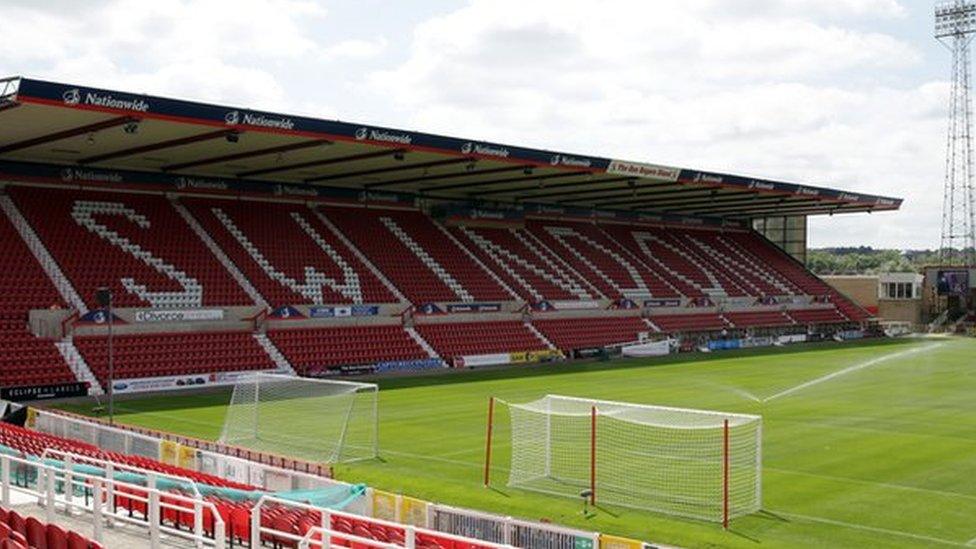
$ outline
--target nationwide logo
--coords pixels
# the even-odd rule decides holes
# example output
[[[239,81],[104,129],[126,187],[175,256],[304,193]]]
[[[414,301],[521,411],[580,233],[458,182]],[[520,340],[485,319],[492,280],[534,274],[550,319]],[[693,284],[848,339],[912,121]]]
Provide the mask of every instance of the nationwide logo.
[[[374,201],[393,202],[397,202],[399,199],[398,195],[386,193],[368,192],[362,192],[358,194],[359,201]]]
[[[550,164],[554,166],[567,166],[588,168],[592,166],[592,162],[588,159],[584,158],[568,156],[569,155],[555,154],[550,160]]]
[[[464,154],[470,154],[472,153],[486,156],[490,156],[504,158],[508,158],[511,154],[509,150],[505,148],[496,146],[477,144],[478,143],[467,142],[459,149]]]
[[[875,203],[878,205],[885,205],[890,206],[895,204],[894,200],[882,198],[878,198]]]
[[[287,195],[310,196],[317,196],[316,190],[312,188],[308,188],[290,185],[282,185],[280,184],[275,186],[274,194],[279,195]]]
[[[295,122],[289,118],[263,115],[237,111],[236,110],[225,113],[225,124],[232,126],[240,124],[252,126],[278,129],[291,130],[295,128]]]
[[[61,170],[61,179],[65,182],[79,181],[102,182],[109,182],[118,183],[123,181],[123,177],[119,174],[115,172],[98,172],[91,170],[68,168]]]
[[[502,212],[496,211],[473,209],[470,215],[472,219],[477,219],[481,218],[490,219],[504,219],[506,215]]]
[[[750,189],[771,190],[775,190],[775,185],[772,183],[752,180],[747,187]]]
[[[813,196],[819,196],[820,191],[815,189],[800,187],[794,193],[800,195]]]
[[[699,173],[694,179],[695,182],[706,183],[723,183],[723,179],[722,176],[709,174]]]
[[[856,201],[860,201],[861,197],[859,195],[855,194],[846,193],[842,193],[838,196],[842,200]]]
[[[177,188],[182,189],[189,188],[196,189],[219,190],[228,190],[230,186],[226,183],[218,180],[203,179],[190,177],[179,177],[176,181]]]
[[[102,94],[94,92],[83,92],[77,88],[65,91],[62,95],[63,102],[67,105],[73,106],[82,104],[114,109],[141,112],[148,112],[150,107],[148,102],[140,98],[130,99],[120,99],[108,94]]]
[[[368,139],[374,141],[378,141],[410,145],[413,139],[411,135],[404,133],[397,133],[389,131],[376,129],[372,129],[365,127],[360,127],[355,133],[355,140],[364,140]]]
[[[81,94],[79,89],[75,88],[64,92],[63,96],[63,100],[65,104],[70,105],[76,105],[80,103],[81,99]]]

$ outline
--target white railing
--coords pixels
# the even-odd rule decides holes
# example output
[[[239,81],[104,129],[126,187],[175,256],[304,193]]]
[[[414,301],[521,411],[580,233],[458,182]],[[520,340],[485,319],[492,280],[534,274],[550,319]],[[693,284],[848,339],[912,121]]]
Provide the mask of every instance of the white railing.
[[[148,483],[155,483],[155,479],[164,479],[174,482],[181,488],[192,492],[195,498],[201,497],[196,481],[188,477],[154,471],[126,464],[60,450],[49,448],[42,453],[42,458],[61,461],[67,470],[72,470],[75,465],[85,465],[102,469],[106,478],[115,478],[115,473],[134,473],[146,477]]]
[[[68,514],[85,513],[90,514],[94,541],[102,542],[104,528],[113,526],[116,522],[128,524],[147,532],[150,548],[160,547],[162,534],[184,539],[198,548],[211,547],[222,549],[226,547],[226,526],[213,502],[157,489],[151,477],[147,486],[136,485],[109,478],[73,471],[68,464],[63,468],[16,456],[2,455],[0,459],[0,501],[7,508],[11,505],[12,491],[36,500],[45,510],[45,520],[49,523],[56,522],[57,508]],[[168,510],[192,518],[192,529],[184,530],[163,524],[161,518]],[[142,515],[115,513],[120,498],[130,502],[137,502],[145,511]],[[212,521],[211,536],[206,532],[206,519]],[[76,491],[85,495],[81,498],[75,497]]]
[[[418,536],[440,540],[461,542],[472,548],[483,549],[505,548],[511,546],[453,534],[345,512],[321,508],[313,505],[283,499],[272,496],[263,496],[252,509],[250,539],[253,543],[263,537],[269,537],[273,540],[288,540],[299,544],[305,540],[317,547],[323,547],[322,541],[313,539],[314,534],[304,536],[289,532],[285,532],[262,524],[262,510],[269,505],[282,506],[305,511],[321,513],[321,524],[312,530],[327,531],[344,539],[354,538],[353,534],[336,532],[333,528],[332,519],[338,517],[357,522],[365,522],[372,526],[378,526],[403,532],[402,540],[394,543],[382,542],[376,547],[416,548]],[[324,547],[330,547],[331,540]]]
[[[194,463],[188,469],[235,482],[254,485],[258,488],[273,490],[285,490],[335,487],[349,484],[318,475],[258,462],[196,446]],[[78,417],[36,408],[32,408],[37,420],[30,427],[37,431],[64,438],[93,444],[104,450],[134,456],[142,456],[162,462],[162,450],[164,439],[108,425]]]

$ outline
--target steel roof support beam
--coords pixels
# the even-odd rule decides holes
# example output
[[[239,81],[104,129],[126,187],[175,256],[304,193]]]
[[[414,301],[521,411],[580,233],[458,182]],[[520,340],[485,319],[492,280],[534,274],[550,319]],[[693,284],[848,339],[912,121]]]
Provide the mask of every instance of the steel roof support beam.
[[[88,164],[150,152],[223,138],[229,135],[239,133],[237,130],[225,129],[186,137],[173,139],[156,143],[138,146],[84,158],[78,160],[78,164]]]
[[[219,163],[239,160],[249,158],[272,154],[278,154],[320,146],[330,145],[334,142],[327,140],[314,140],[284,145],[264,148],[251,151],[235,153],[180,163],[167,165],[160,168],[164,171],[176,171],[184,169]]]
[[[345,163],[391,155],[400,152],[405,152],[405,149],[397,148],[392,148],[383,150],[331,158],[309,161],[247,171],[239,173],[236,176],[242,178],[263,175],[278,172]]]
[[[584,172],[578,171],[574,172],[558,173],[542,175],[524,175],[521,177],[507,178],[476,182],[434,187],[426,187],[421,190],[425,191],[444,190],[462,188],[468,188],[489,185],[519,182],[540,181],[571,177],[577,177],[587,175],[591,175],[591,172]],[[471,194],[475,195],[499,194],[512,191],[507,188],[502,190],[485,191]],[[538,187],[537,183],[534,187]]]
[[[0,154],[3,154],[69,138],[92,133],[111,128],[138,121],[140,119],[129,116],[121,116],[98,122],[29,139],[0,147]]]
[[[469,163],[473,159],[465,157],[466,158],[455,158],[411,164],[401,164],[390,167],[380,168],[320,176],[306,179],[306,183],[325,181],[372,175],[417,169],[421,169],[465,163]]]
[[[479,176],[525,170],[530,166],[527,165],[523,166],[509,166],[479,170],[472,170],[459,173],[439,174],[435,175],[414,177],[390,181],[371,183],[364,186],[367,188],[380,187],[413,183],[427,182],[448,179],[453,179]],[[473,160],[472,164],[477,164]]]
[[[618,192],[614,194],[600,197],[588,197],[560,200],[559,203],[572,203],[586,201],[594,201],[621,198],[628,198],[620,201],[594,203],[594,205],[602,206],[633,203],[635,200],[640,201],[640,199],[650,197],[692,193],[708,193],[712,190],[708,188],[679,188],[682,186],[675,184],[659,185],[661,187],[668,187],[668,190],[660,189],[649,191],[643,191],[637,190],[636,194],[632,189],[625,192]]]
[[[538,184],[499,190],[495,191],[486,191],[475,193],[477,195],[499,194],[513,192],[548,190],[557,190],[557,192],[541,192],[529,195],[521,195],[519,199],[526,199],[549,198],[553,196],[557,196],[587,192],[592,193],[613,191],[618,188],[608,188],[592,189],[577,191],[558,191],[557,189],[576,187],[584,185],[592,185],[611,184],[617,182],[633,180],[629,177],[613,177],[605,179],[591,179],[584,181],[554,184],[545,186],[541,189]]]

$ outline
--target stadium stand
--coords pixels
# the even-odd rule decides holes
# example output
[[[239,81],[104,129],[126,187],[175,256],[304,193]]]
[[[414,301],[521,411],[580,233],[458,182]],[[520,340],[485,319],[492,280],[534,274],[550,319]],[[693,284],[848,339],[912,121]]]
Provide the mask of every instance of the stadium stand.
[[[328,206],[322,208],[323,213],[415,304],[431,302],[446,302],[501,301],[514,299],[482,266],[477,263],[427,216],[417,210],[371,209]]]
[[[813,324],[831,324],[849,322],[848,318],[841,313],[837,308],[832,306],[827,308],[805,309],[794,309],[787,312],[790,317],[797,323],[806,325]]]
[[[587,318],[547,319],[537,320],[532,323],[558,348],[567,353],[575,349],[592,348],[621,343],[637,341],[639,333],[652,331],[650,327],[638,317],[603,317]]]
[[[272,307],[301,304],[385,303],[398,301],[383,284],[317,217],[311,209],[303,205],[266,202],[183,198],[182,202]]]
[[[355,326],[320,328],[286,328],[269,330],[267,335],[287,358],[294,368],[301,374],[313,374],[334,366],[369,364],[384,361],[412,360],[428,358],[427,352],[399,325],[382,326]]]
[[[559,222],[548,220],[530,220],[525,225],[533,235],[557,254],[572,261],[579,272],[598,287],[605,297],[612,299],[631,297],[638,299],[654,296],[673,296],[677,295],[657,274],[646,268],[640,261],[594,224],[575,222]]]
[[[0,214],[0,253],[5,258],[4,267],[0,272],[0,346],[6,351],[0,354],[0,386],[16,386],[39,385],[73,382],[76,378],[56,349],[52,341],[34,337],[27,329],[28,313],[29,309],[48,308],[64,308],[65,304],[43,270],[11,223],[7,216]]]
[[[102,549],[102,545],[74,531],[67,530],[53,523],[45,523],[34,517],[24,517],[17,510],[0,507],[0,549]]]
[[[771,327],[788,326],[794,323],[783,311],[739,311],[737,312],[725,312],[723,315],[733,326],[738,328]]]
[[[456,226],[449,228],[451,232],[472,251],[527,302],[536,302],[544,300],[590,300],[600,295],[565,260],[552,252],[523,229],[493,228]]]
[[[140,378],[174,375],[192,375],[253,370],[275,370],[275,364],[249,332],[193,332],[191,333],[116,335],[113,342],[115,379]],[[108,347],[105,336],[81,336],[74,339],[74,343],[97,378],[104,385],[108,377]]]
[[[681,333],[696,332],[719,331],[726,329],[731,328],[730,324],[724,320],[722,316],[716,313],[695,313],[693,314],[680,314],[658,315],[649,317],[649,321],[656,326],[662,331],[668,333]]]
[[[492,321],[487,322],[438,323],[434,324],[420,324],[416,326],[417,331],[433,346],[441,357],[449,361],[459,356],[492,354],[501,353],[544,350],[548,349],[547,345],[522,322],[514,321]]]
[[[250,299],[194,233],[163,195],[13,187],[8,190],[11,197],[87,304],[94,309],[94,292],[99,287],[109,285],[113,290],[116,307],[191,308],[203,306],[253,305]]]

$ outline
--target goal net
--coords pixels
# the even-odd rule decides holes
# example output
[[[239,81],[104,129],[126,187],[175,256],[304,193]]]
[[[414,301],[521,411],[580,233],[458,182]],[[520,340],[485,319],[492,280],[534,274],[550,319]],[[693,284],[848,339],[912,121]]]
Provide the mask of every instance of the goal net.
[[[761,508],[761,416],[633,404],[550,395],[538,400],[522,404],[506,403],[510,413],[510,464],[508,486],[575,498],[588,497],[592,502],[631,507],[704,520],[727,523],[728,519],[756,512]],[[489,426],[488,457],[491,450],[491,432]],[[486,484],[490,465],[486,459]]]
[[[235,386],[227,411],[220,441],[252,450],[289,456],[315,462],[338,463],[374,458],[378,455],[377,428],[377,385],[331,380],[321,380],[266,373],[257,373],[241,379]]]

